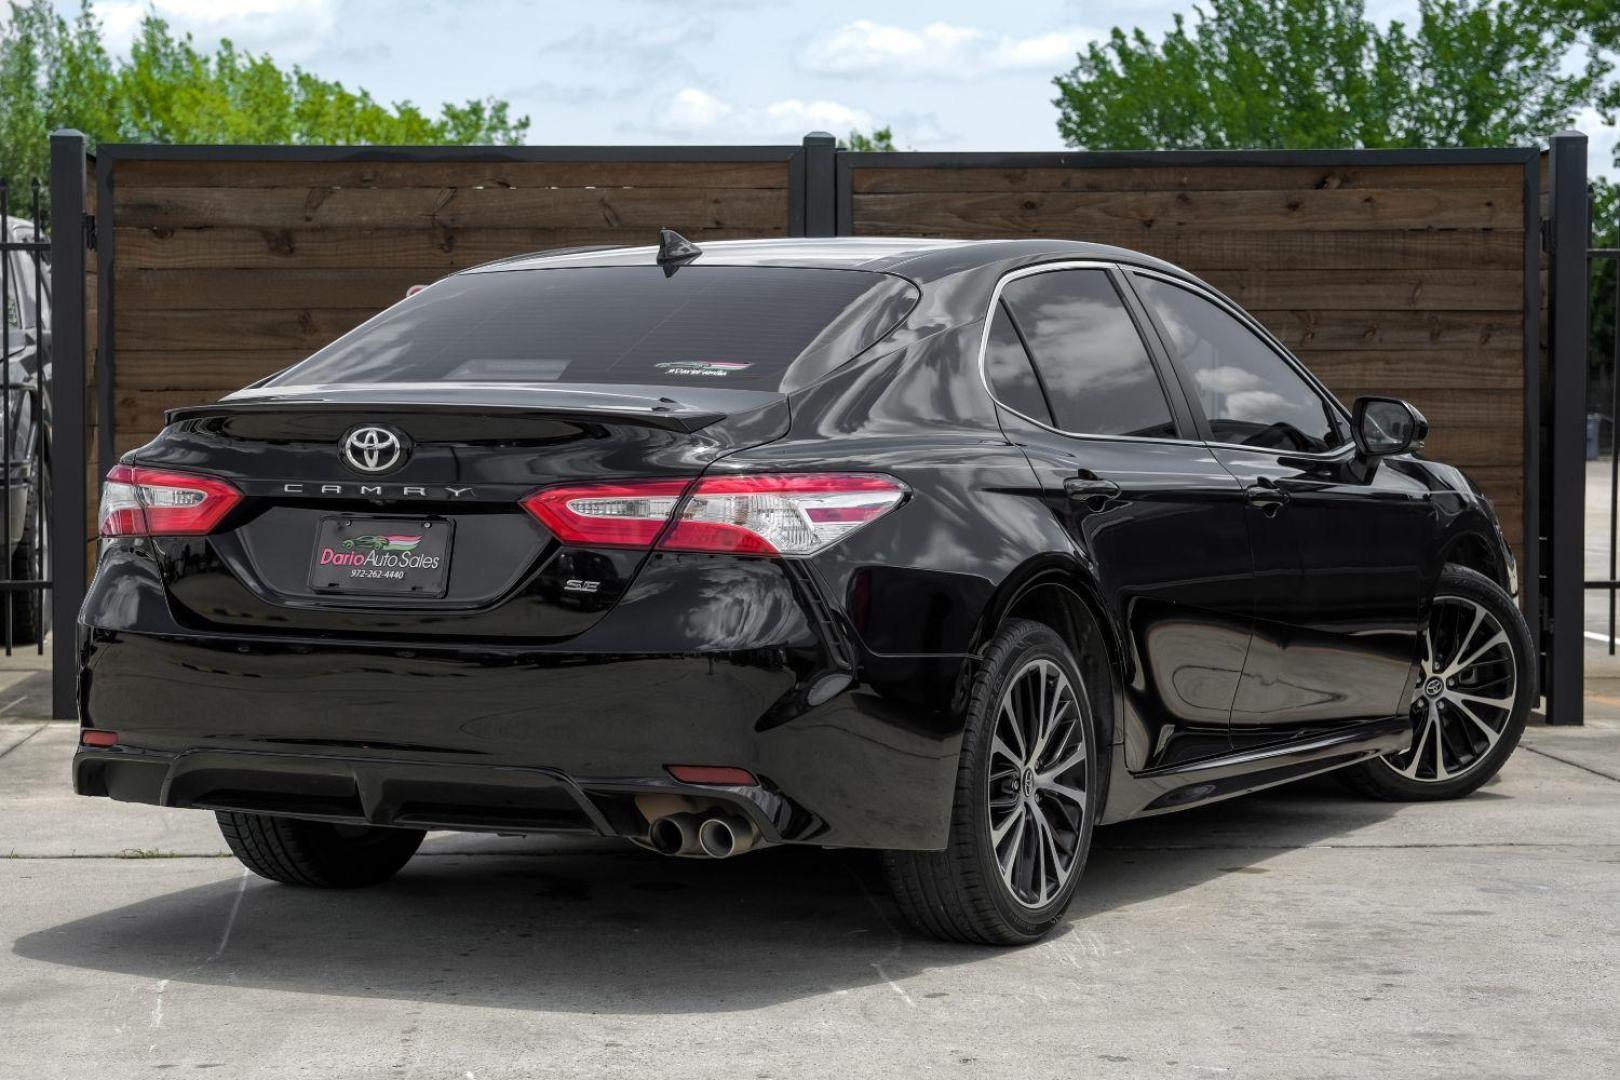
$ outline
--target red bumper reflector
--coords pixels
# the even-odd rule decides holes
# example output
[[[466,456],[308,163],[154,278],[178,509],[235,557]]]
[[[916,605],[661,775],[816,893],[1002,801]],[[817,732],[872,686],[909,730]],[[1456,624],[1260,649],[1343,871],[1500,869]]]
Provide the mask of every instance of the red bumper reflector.
[[[118,744],[118,736],[116,732],[104,730],[90,729],[83,729],[81,733],[80,745],[96,747],[110,747]]]
[[[755,777],[746,770],[734,767],[685,765],[669,765],[665,768],[675,779],[684,783],[706,785],[743,786],[754,786],[758,783]]]

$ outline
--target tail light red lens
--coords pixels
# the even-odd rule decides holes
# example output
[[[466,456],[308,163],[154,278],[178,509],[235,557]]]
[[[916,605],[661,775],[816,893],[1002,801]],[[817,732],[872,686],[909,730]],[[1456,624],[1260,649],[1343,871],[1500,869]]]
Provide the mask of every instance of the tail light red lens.
[[[81,745],[106,748],[118,745],[118,736],[116,732],[104,730],[90,729],[83,729],[81,733]]]
[[[109,472],[102,494],[99,516],[99,535],[104,538],[139,536],[202,535],[211,532],[242,499],[242,495],[231,483],[218,478],[135,466],[117,465]]]
[[[564,543],[583,546],[649,548],[660,534],[690,481],[678,479],[621,483],[604,483],[543,489],[522,499],[522,505]]]
[[[709,478],[698,482],[667,480],[583,485],[544,489],[524,498],[522,505],[565,543],[584,546],[647,548],[656,543],[660,550],[761,555],[806,555],[815,553],[901,504],[908,490],[894,478],[875,474],[761,474]],[[670,523],[679,504],[679,516]]]
[[[901,504],[907,489],[894,478],[873,474],[764,474],[708,478],[700,482],[682,509],[679,519],[659,547],[670,550],[772,555],[811,555]]]

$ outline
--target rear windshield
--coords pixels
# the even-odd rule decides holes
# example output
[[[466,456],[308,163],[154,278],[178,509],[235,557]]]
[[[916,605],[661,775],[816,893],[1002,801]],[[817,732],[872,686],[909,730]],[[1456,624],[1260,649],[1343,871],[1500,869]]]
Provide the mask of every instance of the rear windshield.
[[[668,276],[659,267],[610,267],[484,272],[454,276],[400,303],[269,381],[268,386],[392,382],[551,382],[713,386],[788,391],[809,382],[859,353],[899,323],[916,299],[916,288],[899,278],[873,272],[799,268],[687,266]]]

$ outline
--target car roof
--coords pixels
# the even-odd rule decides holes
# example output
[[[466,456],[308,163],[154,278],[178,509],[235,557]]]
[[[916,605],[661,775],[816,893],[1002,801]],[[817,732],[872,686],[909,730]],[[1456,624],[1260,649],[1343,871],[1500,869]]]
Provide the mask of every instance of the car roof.
[[[1146,266],[1183,277],[1192,276],[1177,266],[1138,252],[1103,244],[1054,239],[967,240],[900,237],[837,237],[833,238],[787,238],[696,242],[703,252],[689,265],[800,267],[886,272],[923,282],[998,264],[1016,265],[1062,259],[1095,260]],[[564,249],[514,257],[472,268],[467,273],[570,268],[656,265],[657,247],[602,247]]]

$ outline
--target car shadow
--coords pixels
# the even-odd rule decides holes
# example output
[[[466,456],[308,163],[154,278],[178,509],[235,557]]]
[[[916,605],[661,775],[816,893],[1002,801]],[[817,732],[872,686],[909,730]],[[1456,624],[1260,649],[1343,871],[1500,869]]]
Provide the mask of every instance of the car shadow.
[[[193,983],[557,1011],[627,1014],[676,1014],[738,1011],[885,982],[997,955],[997,949],[936,942],[907,930],[885,892],[876,854],[784,847],[724,861],[670,859],[601,842],[435,835],[396,880],[375,889],[335,892],[282,887],[231,872],[211,883],[158,895],[23,936],[13,946],[18,956],[51,964]],[[1390,804],[1349,799],[1332,783],[1308,782],[1203,808],[1099,829],[1078,900],[1056,935],[1069,934],[1089,916],[1186,890],[1227,871],[1263,872],[1267,858],[1356,831],[1400,811]]]

